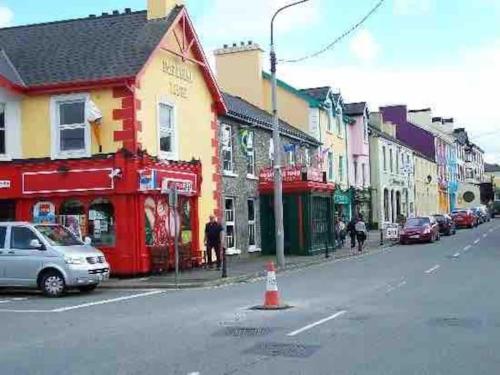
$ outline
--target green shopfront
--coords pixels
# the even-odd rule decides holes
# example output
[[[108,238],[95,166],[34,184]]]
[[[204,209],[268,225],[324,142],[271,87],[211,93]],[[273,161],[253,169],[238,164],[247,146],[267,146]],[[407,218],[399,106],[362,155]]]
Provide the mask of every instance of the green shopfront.
[[[350,188],[346,190],[336,189],[334,193],[334,204],[335,218],[343,218],[347,221],[351,220],[352,214],[352,196]]]
[[[325,251],[325,247],[334,252],[335,237],[334,232],[334,201],[333,197],[334,185],[326,182],[322,171],[309,168],[287,167],[283,169],[283,208],[284,230],[284,246],[286,255],[313,255]],[[261,171],[259,177],[260,208],[261,218],[261,241],[263,254],[275,254],[275,231],[273,185],[273,171],[269,167]]]

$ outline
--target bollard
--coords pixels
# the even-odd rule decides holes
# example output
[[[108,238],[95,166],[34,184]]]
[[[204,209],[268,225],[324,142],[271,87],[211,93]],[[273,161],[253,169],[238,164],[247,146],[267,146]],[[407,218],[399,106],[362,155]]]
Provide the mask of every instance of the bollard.
[[[383,246],[384,242],[383,233],[383,229],[380,229],[380,246]]]
[[[223,278],[227,278],[227,263],[226,250],[223,246],[222,251],[222,273],[221,277]]]
[[[330,257],[329,252],[328,246],[328,242],[325,242],[325,258],[329,258]]]

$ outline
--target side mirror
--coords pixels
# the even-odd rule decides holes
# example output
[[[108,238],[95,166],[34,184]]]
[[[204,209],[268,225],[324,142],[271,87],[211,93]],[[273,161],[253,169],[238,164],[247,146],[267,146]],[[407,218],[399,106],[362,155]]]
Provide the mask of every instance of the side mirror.
[[[92,243],[92,242],[91,238],[87,236],[87,237],[84,238],[84,244],[87,245],[91,245]]]
[[[34,239],[30,241],[30,247],[35,249],[42,250],[43,246],[38,239]]]

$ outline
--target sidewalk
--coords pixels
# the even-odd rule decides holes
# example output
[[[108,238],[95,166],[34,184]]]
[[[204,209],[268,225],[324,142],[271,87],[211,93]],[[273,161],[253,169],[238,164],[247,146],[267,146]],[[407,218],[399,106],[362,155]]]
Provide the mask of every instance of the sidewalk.
[[[221,278],[221,271],[207,269],[203,267],[179,272],[178,288],[190,288],[215,286],[238,283],[249,281],[266,275],[265,271],[267,262],[276,260],[276,256],[262,256],[259,254],[252,254],[247,256],[235,257],[227,256],[227,269],[228,277],[224,279]],[[175,283],[175,275],[172,271],[161,275],[155,275],[139,278],[113,278],[101,284],[101,288],[146,289],[150,288],[169,289],[174,289],[177,287]],[[351,257],[359,255],[357,251],[351,251],[348,239],[344,248],[336,250],[335,252],[329,254],[329,258],[326,258],[324,253],[312,256],[286,256],[286,268],[278,270],[278,273],[299,269],[307,268],[313,265],[329,262],[339,259]],[[379,231],[370,231],[368,237],[363,254],[375,251],[381,249],[379,235]],[[392,246],[392,243],[386,242],[383,247],[387,247]]]

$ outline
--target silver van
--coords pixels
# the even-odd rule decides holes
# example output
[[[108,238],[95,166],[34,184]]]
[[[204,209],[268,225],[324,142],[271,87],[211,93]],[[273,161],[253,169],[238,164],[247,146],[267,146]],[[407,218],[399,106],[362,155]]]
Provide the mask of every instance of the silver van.
[[[92,292],[100,282],[109,278],[110,268],[102,252],[90,246],[90,239],[86,238],[84,243],[78,239],[66,228],[60,225],[44,224],[33,224],[25,222],[0,222],[0,287],[10,287],[39,288],[46,296],[53,297],[61,296],[68,288],[77,288],[82,292]]]

